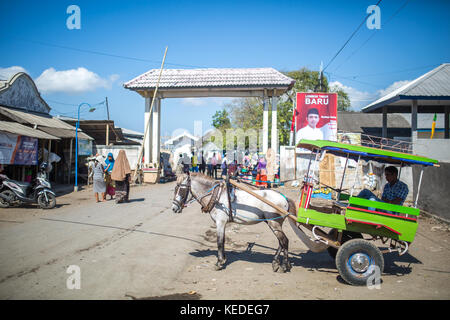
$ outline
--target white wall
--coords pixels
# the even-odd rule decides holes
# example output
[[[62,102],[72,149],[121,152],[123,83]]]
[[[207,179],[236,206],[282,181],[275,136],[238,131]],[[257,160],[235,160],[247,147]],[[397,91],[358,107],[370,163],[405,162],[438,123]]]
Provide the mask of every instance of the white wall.
[[[131,170],[135,170],[138,160],[139,154],[139,150],[140,146],[136,145],[129,146],[123,145],[116,145],[111,146],[101,145],[97,145],[94,149],[94,154],[98,153],[102,155],[106,158],[108,154],[108,153],[112,153],[114,157],[116,160],[120,150],[124,150],[129,162]]]
[[[417,132],[413,132],[413,138],[412,136],[413,146],[413,154],[417,155],[424,156],[443,162],[450,163],[450,139],[417,139]]]

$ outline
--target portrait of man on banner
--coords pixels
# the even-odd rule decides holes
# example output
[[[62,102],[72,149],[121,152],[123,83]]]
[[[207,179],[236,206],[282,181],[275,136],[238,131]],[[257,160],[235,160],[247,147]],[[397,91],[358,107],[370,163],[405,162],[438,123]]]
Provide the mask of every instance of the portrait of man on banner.
[[[314,140],[325,140],[336,141],[337,131],[337,93],[297,93],[296,98],[296,125],[297,131],[295,140],[297,144],[301,139]]]

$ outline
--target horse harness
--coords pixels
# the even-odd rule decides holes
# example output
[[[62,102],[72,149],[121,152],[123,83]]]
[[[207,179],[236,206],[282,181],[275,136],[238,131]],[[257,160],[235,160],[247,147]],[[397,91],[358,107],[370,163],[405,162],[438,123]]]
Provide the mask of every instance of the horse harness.
[[[178,188],[188,189],[182,195],[185,204],[190,190],[192,196],[201,206],[201,211],[204,213],[210,213],[217,203],[221,196],[224,191],[227,191],[228,208],[224,208],[227,212],[231,223],[233,220],[231,201],[231,184],[229,183],[227,178],[226,182],[222,181],[217,183],[205,194],[199,197],[198,197],[192,193],[191,186],[191,181],[189,175],[187,182],[176,186],[176,190],[178,193]],[[211,197],[207,204],[204,204],[203,199],[211,194]],[[192,202],[192,200],[189,200],[188,203]]]

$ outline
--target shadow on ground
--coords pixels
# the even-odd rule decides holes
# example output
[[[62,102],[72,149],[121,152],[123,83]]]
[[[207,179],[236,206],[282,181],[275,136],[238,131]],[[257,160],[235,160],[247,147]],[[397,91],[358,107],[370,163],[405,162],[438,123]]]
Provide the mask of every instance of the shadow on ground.
[[[300,267],[305,268],[311,271],[330,273],[338,273],[334,259],[329,255],[327,251],[319,253],[315,253],[311,251],[306,251],[298,254],[289,252],[289,261],[296,267]],[[412,269],[411,264],[423,264],[419,260],[407,253],[402,256],[395,252],[391,252],[383,255],[385,261],[384,274],[388,275],[403,276],[411,273]],[[226,255],[227,261],[225,267],[237,261],[244,261],[252,263],[266,263],[271,264],[274,256],[274,254],[252,251],[253,246],[257,246],[272,250],[275,254],[276,248],[259,245],[255,243],[248,243],[247,250],[241,251],[226,251]],[[207,250],[198,250],[188,253],[192,256],[201,258],[206,257],[217,257],[217,250],[205,249]],[[381,251],[387,248],[380,248]],[[345,283],[341,278],[340,282]],[[406,267],[402,264],[408,264]]]

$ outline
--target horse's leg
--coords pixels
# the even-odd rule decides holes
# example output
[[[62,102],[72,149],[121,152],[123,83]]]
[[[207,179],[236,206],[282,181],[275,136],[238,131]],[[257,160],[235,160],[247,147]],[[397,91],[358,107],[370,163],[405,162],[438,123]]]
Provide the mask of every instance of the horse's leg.
[[[267,223],[277,238],[279,242],[279,246],[277,250],[272,263],[273,271],[277,272],[279,268],[280,266],[283,272],[289,271],[291,267],[288,260],[288,247],[289,241],[288,239],[282,230],[282,224],[278,221],[272,220]],[[281,251],[283,251],[284,257],[280,265],[279,258]]]
[[[224,243],[225,245],[225,229],[227,221],[227,219],[224,219],[219,213],[216,218],[216,224],[217,240],[218,254],[218,258],[215,269],[219,270],[223,269],[226,261],[225,254]]]
[[[266,221],[267,224],[277,238],[279,242],[279,245],[275,254],[273,258],[272,265],[273,271],[276,272],[277,272],[280,266],[279,260],[279,256],[281,252],[282,249],[280,240],[277,234],[279,233],[275,226],[273,225],[272,221]]]

